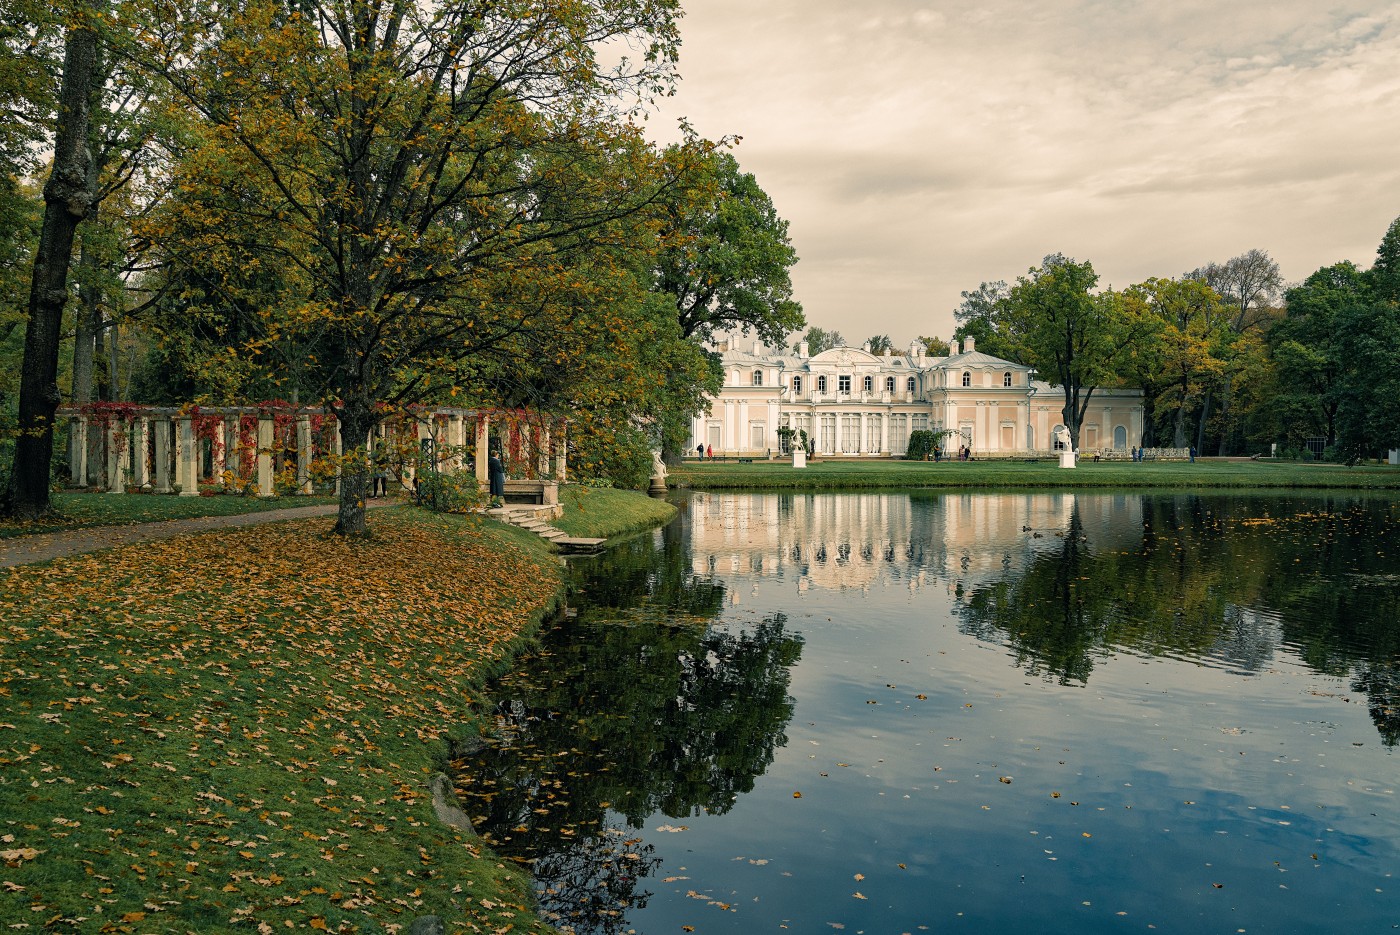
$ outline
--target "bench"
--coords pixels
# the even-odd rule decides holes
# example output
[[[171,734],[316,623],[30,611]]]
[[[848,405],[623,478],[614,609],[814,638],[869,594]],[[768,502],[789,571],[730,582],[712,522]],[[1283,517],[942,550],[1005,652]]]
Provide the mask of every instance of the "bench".
[[[750,457],[741,457],[737,459],[739,464],[744,464],[753,463],[754,458]]]
[[[506,503],[524,503],[544,505],[555,505],[559,503],[558,482],[551,480],[516,480],[508,479],[504,481],[503,498]]]

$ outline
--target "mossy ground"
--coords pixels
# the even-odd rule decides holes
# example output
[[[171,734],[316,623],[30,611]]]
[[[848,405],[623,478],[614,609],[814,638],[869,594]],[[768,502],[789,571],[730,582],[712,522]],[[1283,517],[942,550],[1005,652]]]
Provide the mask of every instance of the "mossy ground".
[[[427,780],[446,760],[451,740],[483,730],[478,699],[484,679],[505,666],[558,598],[559,566],[541,539],[492,522],[400,508],[374,512],[370,540],[347,541],[328,535],[333,517],[277,523],[130,546],[0,571],[0,919],[37,930],[139,932],[399,931],[421,915],[438,914],[453,932],[549,931],[531,913],[530,881],[469,836],[454,832],[434,818]]]

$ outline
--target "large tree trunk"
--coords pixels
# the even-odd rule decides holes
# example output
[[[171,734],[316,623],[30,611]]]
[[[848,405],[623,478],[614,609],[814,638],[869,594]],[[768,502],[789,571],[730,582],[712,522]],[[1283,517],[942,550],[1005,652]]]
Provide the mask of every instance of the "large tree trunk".
[[[86,217],[92,196],[88,186],[89,155],[87,144],[91,88],[97,62],[97,34],[85,24],[78,24],[68,32],[56,129],[53,170],[44,188],[45,211],[32,277],[20,386],[17,436],[13,464],[2,512],[19,519],[34,519],[48,512],[54,417],[61,398],[57,382],[57,369],[63,311],[68,298],[68,279],[74,236],[79,223]]]
[[[335,412],[340,425],[344,455],[342,459],[339,504],[334,532],[342,536],[363,538],[369,535],[366,517],[366,500],[370,492],[371,477],[366,448],[368,435],[377,422],[369,405],[362,402],[346,402]]]
[[[1231,418],[1231,389],[1228,382],[1222,391],[1220,403],[1220,411],[1222,427],[1218,451],[1218,455],[1223,457],[1231,453],[1230,448],[1232,431]]]

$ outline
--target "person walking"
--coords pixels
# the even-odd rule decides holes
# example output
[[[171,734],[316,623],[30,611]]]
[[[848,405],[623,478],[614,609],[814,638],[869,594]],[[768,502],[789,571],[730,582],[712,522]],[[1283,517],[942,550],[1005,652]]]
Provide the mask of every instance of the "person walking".
[[[504,502],[505,467],[498,451],[492,450],[489,455],[488,464],[489,491],[493,506],[501,506]]]

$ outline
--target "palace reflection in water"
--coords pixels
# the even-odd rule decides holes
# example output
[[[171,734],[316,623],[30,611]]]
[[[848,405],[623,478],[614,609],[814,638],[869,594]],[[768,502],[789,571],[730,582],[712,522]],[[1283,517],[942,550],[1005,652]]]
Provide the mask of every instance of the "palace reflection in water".
[[[847,494],[690,494],[672,525],[571,565],[573,616],[543,634],[539,651],[491,688],[498,733],[456,765],[465,806],[494,849],[532,867],[545,913],[566,931],[602,933],[838,928],[903,931],[956,924],[963,931],[1116,932],[1123,911],[1159,929],[1368,930],[1400,910],[1379,868],[1400,863],[1400,834],[1385,760],[1400,737],[1400,509],[1392,498],[1353,496],[883,493]],[[1219,908],[1199,894],[1202,865],[1229,891]],[[1285,895],[1267,875],[1324,866],[1330,872],[1289,876]],[[1326,803],[1326,819],[1293,811],[1290,803]],[[854,903],[848,893],[853,872],[866,878]]]

